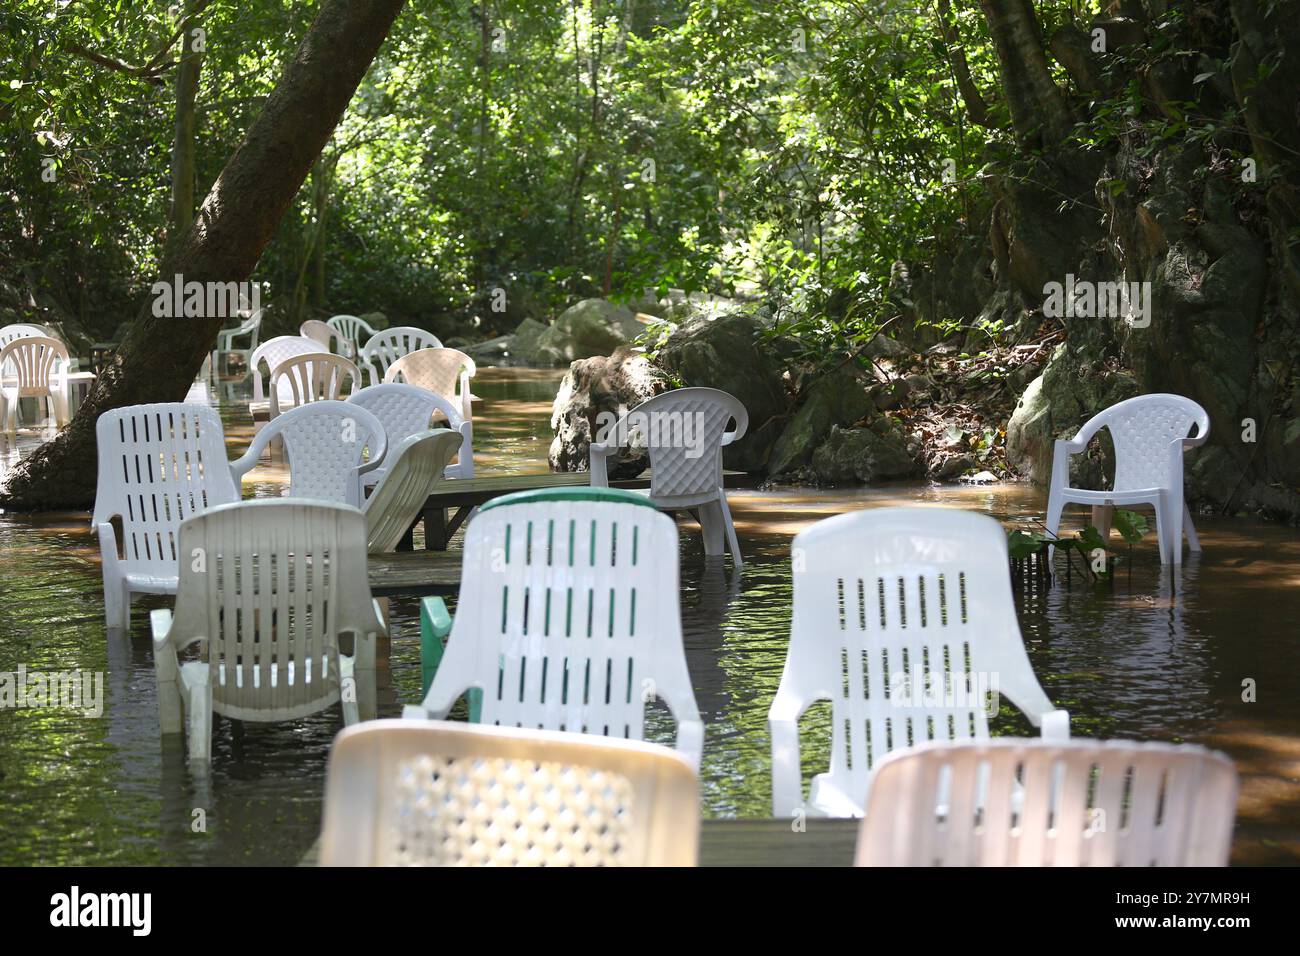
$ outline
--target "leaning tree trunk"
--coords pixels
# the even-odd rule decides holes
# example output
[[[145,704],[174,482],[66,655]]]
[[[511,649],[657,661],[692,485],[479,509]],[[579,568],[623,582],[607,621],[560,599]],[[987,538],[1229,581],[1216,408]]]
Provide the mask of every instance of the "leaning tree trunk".
[[[246,281],[347,106],[405,0],[324,0],[315,20],[257,119],[209,192],[188,232],[160,269],[166,280],[179,273],[185,282]],[[106,365],[86,401],[68,427],[18,466],[0,497],[0,505],[13,510],[45,510],[88,507],[93,500],[95,483],[95,422],[102,412],[127,405],[182,400],[213,343],[223,317],[155,318],[151,300],[144,304],[111,363]]]
[[[1000,65],[1000,72],[1013,125],[1019,138],[1026,143],[1040,138],[1044,146],[1057,146],[1071,129],[1071,118],[1065,98],[1051,77],[1040,27],[1029,0],[980,0]]]
[[[176,100],[172,156],[172,198],[170,227],[168,231],[169,241],[177,242],[185,235],[193,221],[195,200],[194,191],[196,144],[195,139],[195,113],[200,71],[205,43],[201,44],[193,34],[198,22],[194,12],[196,0],[186,0],[182,23],[181,48],[175,81]]]

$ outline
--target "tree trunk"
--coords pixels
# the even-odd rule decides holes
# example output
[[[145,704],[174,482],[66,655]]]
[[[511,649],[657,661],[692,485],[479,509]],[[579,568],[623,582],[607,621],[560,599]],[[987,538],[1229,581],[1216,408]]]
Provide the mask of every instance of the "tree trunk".
[[[217,179],[178,248],[166,258],[161,273],[168,279],[179,274],[185,282],[226,282],[247,280],[356,90],[405,0],[323,0],[317,17],[263,109]],[[95,423],[101,412],[131,404],[182,400],[211,347],[224,317],[162,318],[153,315],[151,296],[69,427],[17,466],[0,498],[0,505],[12,510],[45,510],[88,507],[93,501],[95,485]]]
[[[1022,142],[1040,141],[1044,146],[1057,146],[1071,129],[1072,122],[1066,101],[1050,75],[1040,27],[1029,0],[980,0],[1001,68],[1001,74],[1013,125]]]
[[[196,0],[187,0],[183,14],[180,56],[175,81],[176,102],[172,159],[172,199],[169,241],[175,243],[183,237],[193,221],[195,201],[195,105],[203,53],[193,34],[198,22],[194,15]]]

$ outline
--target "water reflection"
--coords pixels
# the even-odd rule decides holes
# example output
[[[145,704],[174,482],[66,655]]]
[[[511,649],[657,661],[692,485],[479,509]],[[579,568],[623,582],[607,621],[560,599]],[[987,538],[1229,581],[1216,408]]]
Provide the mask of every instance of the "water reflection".
[[[108,640],[104,631],[97,548],[84,513],[0,517],[0,670],[87,670],[105,673],[106,711],[98,721],[61,709],[0,710],[0,863],[293,863],[318,833],[325,754],[342,721],[335,710],[288,724],[238,725],[217,718],[211,775],[201,779],[186,770],[181,738],[160,742],[146,610],[168,602],[156,597],[135,603],[130,634]],[[1017,593],[1021,624],[1033,667],[1053,703],[1070,711],[1075,735],[1201,741],[1228,750],[1244,775],[1235,859],[1299,862],[1300,758],[1300,537],[1295,530],[1257,522],[1198,517],[1205,552],[1176,569],[1160,567],[1153,542],[1141,544],[1110,585],[1058,581]],[[730,502],[747,563],[739,575],[725,559],[706,561],[697,529],[683,518],[681,592],[685,650],[706,732],[702,776],[705,814],[765,816],[771,811],[766,714],[784,667],[790,616],[790,538],[816,521],[851,509],[924,504],[970,508],[992,514],[1010,528],[1041,520],[1045,495],[1027,486],[937,487],[912,484],[857,490],[736,490]],[[476,463],[481,474],[545,472],[551,400],[561,376],[549,371],[485,369],[476,380]],[[418,603],[405,598],[390,604],[395,631],[380,679],[380,716],[395,716],[420,690]],[[252,438],[245,387],[196,389],[191,398],[217,402],[234,459]],[[815,707],[802,721],[804,775],[823,770],[829,759],[829,707]],[[244,494],[279,494],[287,481],[282,462],[271,459],[252,472]],[[0,470],[7,469],[49,434],[24,430],[16,439],[0,439]],[[1024,717],[1006,704],[993,725],[996,733],[1029,733]],[[663,714],[650,715],[649,737],[670,742],[673,727]],[[1254,681],[1255,702],[1243,701],[1243,682]]]

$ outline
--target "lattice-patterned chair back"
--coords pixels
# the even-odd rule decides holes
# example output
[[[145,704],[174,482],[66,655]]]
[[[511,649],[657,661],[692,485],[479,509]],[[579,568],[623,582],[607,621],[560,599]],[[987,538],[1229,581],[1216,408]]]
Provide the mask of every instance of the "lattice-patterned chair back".
[[[673,751],[651,744],[562,733],[437,722],[382,720],[347,729],[336,738],[328,765],[320,863],[329,866],[415,865],[420,866],[693,866],[697,860],[699,824],[698,780],[692,767]]]

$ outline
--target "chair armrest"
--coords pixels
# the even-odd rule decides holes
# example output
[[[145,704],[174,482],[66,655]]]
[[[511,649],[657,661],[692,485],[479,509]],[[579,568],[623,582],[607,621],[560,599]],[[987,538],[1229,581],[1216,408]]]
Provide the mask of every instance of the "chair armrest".
[[[421,662],[422,680],[421,698],[427,695],[444,653],[444,641],[451,631],[452,619],[442,598],[434,596],[422,598],[420,609]]]
[[[703,722],[697,719],[679,721],[677,728],[676,741],[676,749],[679,754],[690,761],[698,773],[702,755],[704,728]]]
[[[1058,709],[1040,715],[1040,729],[1041,737],[1044,741],[1055,742],[1061,742],[1070,740],[1069,715],[1067,711]]]
[[[590,487],[608,487],[608,471],[605,459],[615,451],[610,445],[598,442],[591,442],[589,448],[589,455]]]
[[[171,609],[156,609],[150,612],[150,622],[152,639],[156,653],[161,648],[169,644],[168,638],[173,619],[173,615]],[[177,659],[173,648],[171,656],[173,663]]]
[[[779,692],[768,714],[768,725],[771,741],[772,805],[774,818],[786,818],[792,816],[803,806],[799,732],[798,719],[804,707],[795,697]]]

